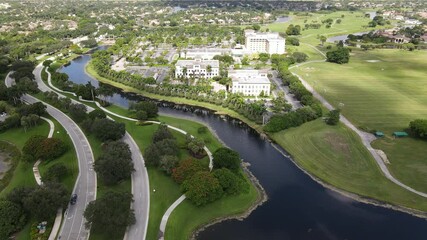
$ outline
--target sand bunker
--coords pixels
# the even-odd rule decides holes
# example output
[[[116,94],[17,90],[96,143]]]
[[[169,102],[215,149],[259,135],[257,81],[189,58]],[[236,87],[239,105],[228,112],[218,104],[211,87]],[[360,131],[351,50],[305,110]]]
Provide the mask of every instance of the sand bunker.
[[[366,62],[372,63],[379,62],[381,61],[379,60],[366,60]]]

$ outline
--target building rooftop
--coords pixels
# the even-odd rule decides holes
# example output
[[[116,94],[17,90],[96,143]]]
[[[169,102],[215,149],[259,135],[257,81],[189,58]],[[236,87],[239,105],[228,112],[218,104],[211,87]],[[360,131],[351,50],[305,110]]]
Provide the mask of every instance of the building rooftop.
[[[254,30],[248,29],[249,30],[245,30],[245,36],[248,37],[252,36],[257,37],[263,38],[276,39],[284,39],[278,34],[280,33],[274,32],[255,32]]]
[[[234,70],[229,72],[229,76],[232,80],[233,82],[237,82],[240,84],[269,84],[270,82],[267,76],[267,73],[256,70]]]
[[[185,67],[191,67],[194,65],[199,65],[204,68],[205,66],[206,68],[209,64],[212,67],[218,68],[219,66],[219,61],[217,60],[178,60],[176,64],[176,66]]]

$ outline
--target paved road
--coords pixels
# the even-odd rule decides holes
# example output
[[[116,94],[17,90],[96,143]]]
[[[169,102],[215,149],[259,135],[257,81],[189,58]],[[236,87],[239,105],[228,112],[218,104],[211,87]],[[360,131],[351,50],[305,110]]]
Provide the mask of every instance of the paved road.
[[[61,240],[81,240],[89,238],[89,231],[85,229],[83,213],[88,203],[96,199],[96,189],[97,185],[96,174],[92,167],[94,160],[92,150],[86,137],[76,123],[65,114],[59,110],[48,104],[43,102],[47,106],[46,111],[61,124],[70,136],[76,151],[79,167],[79,174],[72,192],[78,194],[78,202],[74,205],[69,205],[64,216],[64,221],[59,236],[61,236]],[[31,103],[41,102],[41,101],[29,95],[25,95],[21,98],[26,102]],[[9,88],[13,83],[13,80],[8,75],[5,82]],[[36,74],[36,78],[40,76]]]
[[[122,140],[128,144],[132,153],[132,157],[135,170],[132,175],[132,193],[134,196],[134,200],[132,207],[135,213],[136,223],[129,227],[124,237],[125,240],[145,240],[148,226],[150,196],[148,172],[144,164],[144,160],[141,154],[141,152],[138,146],[132,137],[126,132],[126,134]],[[44,67],[40,64],[34,69],[34,74],[39,87],[43,91],[51,91],[55,92],[62,97],[67,97],[56,91],[55,91],[44,83],[41,78],[41,72]],[[86,105],[89,112],[95,109]],[[83,103],[73,100],[76,103],[81,104]],[[48,74],[48,78],[50,78],[50,74]],[[99,105],[99,103],[95,102]]]
[[[355,126],[345,117],[342,114],[340,117],[340,121],[359,135],[361,139],[363,144],[371,154],[374,158],[383,174],[386,178],[405,189],[420,196],[427,198],[427,193],[421,192],[414,189],[404,184],[392,176],[384,162],[381,157],[371,145],[371,142],[376,139],[374,135],[360,130]],[[297,76],[302,83],[313,95],[316,98],[329,110],[336,109],[310,85],[303,78],[297,74],[292,72],[293,75]],[[317,60],[315,61],[311,61],[304,63],[299,64],[291,67],[289,69],[295,68],[309,63],[318,62],[322,62],[326,60]],[[310,45],[324,56],[326,55],[316,48],[314,46]]]
[[[45,84],[41,77],[41,73],[43,69],[43,66],[41,62],[39,65],[37,65],[33,72],[34,76],[35,74],[35,79],[38,85],[38,88],[43,92],[54,92],[59,95],[58,96],[63,98],[67,98],[68,97],[59,92],[54,90]],[[89,106],[86,106],[88,111],[89,112],[94,110],[95,109]],[[81,104],[81,103],[75,100],[70,98],[73,103],[77,104]],[[51,76],[49,75],[48,75],[49,77]]]
[[[283,91],[285,94],[285,99],[288,103],[292,105],[292,109],[296,110],[297,109],[303,106],[302,105],[302,104],[292,96],[293,94],[289,92],[289,87],[285,86],[284,85],[282,81],[283,80],[278,77],[278,73],[276,70],[272,70],[274,71],[271,71],[272,77],[273,82],[275,83],[279,91]]]
[[[122,140],[129,145],[132,155],[135,170],[132,174],[132,192],[134,199],[132,206],[135,214],[136,219],[136,223],[129,227],[125,235],[124,240],[145,240],[148,226],[149,215],[150,197],[149,179],[148,175],[141,152],[138,146],[132,137],[127,132]]]

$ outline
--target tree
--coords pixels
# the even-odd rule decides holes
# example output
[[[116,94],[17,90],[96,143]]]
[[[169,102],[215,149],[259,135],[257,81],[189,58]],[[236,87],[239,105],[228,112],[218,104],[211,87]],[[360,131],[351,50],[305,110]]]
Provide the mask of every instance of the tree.
[[[239,153],[228,148],[223,147],[218,149],[213,153],[213,164],[215,169],[225,168],[229,169],[235,172],[237,172],[240,167],[241,160],[239,154]]]
[[[418,137],[427,139],[427,119],[417,119],[415,120],[410,122],[409,127],[413,134],[417,136]]]
[[[152,118],[157,117],[158,113],[158,108],[155,102],[142,101],[140,102],[131,104],[129,108],[130,109],[136,111],[145,111],[147,114],[148,118]]]
[[[45,221],[51,218],[56,215],[57,209],[64,206],[68,201],[68,195],[67,191],[63,185],[56,183],[48,183],[34,189],[23,201],[24,208],[28,211],[39,221]]]
[[[87,115],[87,109],[85,105],[81,104],[70,104],[68,111],[72,119],[79,123],[86,119]]]
[[[115,235],[123,232],[129,226],[135,224],[135,216],[133,210],[130,209],[130,204],[133,202],[133,198],[132,194],[124,192],[107,192],[106,194],[94,201],[90,202],[84,212],[84,217],[87,219],[86,228],[90,228],[94,231],[104,232],[111,235]]]
[[[173,169],[172,174],[173,179],[178,183],[181,183],[186,180],[191,178],[196,172],[207,170],[207,169],[200,161],[190,158],[187,159],[180,162],[177,168]]]
[[[125,142],[115,141],[104,144],[102,153],[99,157],[95,162],[95,170],[99,175],[106,185],[111,185],[116,184],[125,179],[130,179],[132,173],[134,169],[131,152],[128,145]]]
[[[30,157],[25,159],[33,161],[35,161],[38,155],[39,155],[38,152],[40,148],[41,143],[46,137],[39,135],[33,135],[26,141],[22,150],[22,152],[26,155]]]
[[[179,149],[176,143],[176,139],[174,139],[167,138],[160,141],[154,142],[145,150],[144,154],[144,158],[147,164],[150,165],[155,166],[159,166],[160,161],[162,157],[163,156],[168,155],[173,156],[177,156]]]
[[[204,148],[205,144],[203,140],[192,137],[190,136],[192,135],[187,135],[186,139],[187,141],[187,148],[192,156],[197,158],[201,158],[205,156],[205,153]]]
[[[323,46],[327,39],[326,36],[323,35],[322,34],[319,38],[321,42],[322,47]]]
[[[31,114],[35,114],[39,116],[46,114],[46,107],[43,103],[39,102],[36,103],[27,105],[23,105],[18,108],[17,107],[17,112],[22,116],[27,116]]]
[[[214,177],[210,172],[206,171],[196,172],[189,180],[184,181],[181,187],[185,194],[188,199],[197,206],[201,206],[214,201],[220,198],[223,194],[222,186],[220,184],[217,178]]]
[[[115,122],[109,119],[105,118],[101,119],[95,119],[92,125],[92,127],[91,131],[98,139],[102,141],[113,140],[113,141],[117,140],[121,138],[125,135],[125,124],[123,123]]]
[[[295,25],[295,26],[292,24],[290,24],[287,29],[286,32],[287,35],[300,35],[301,28],[300,25]]]
[[[88,117],[92,120],[98,119],[102,119],[106,118],[106,115],[104,111],[100,109],[96,109],[94,110],[89,113],[88,112]]]
[[[225,168],[220,168],[222,169],[217,169],[213,171],[213,175],[217,178],[222,188],[225,193],[230,195],[239,193],[243,190],[248,187],[248,186],[245,180],[240,177],[236,174]]]
[[[67,150],[67,146],[61,139],[55,138],[45,138],[44,140],[39,143],[40,144],[37,153],[36,157],[45,160],[52,160],[57,158],[64,154]]]
[[[50,60],[46,60],[43,62],[43,66],[45,67],[49,67],[52,63],[54,61]]]
[[[347,48],[341,47],[339,47],[335,49],[327,52],[327,60],[328,62],[332,62],[340,64],[347,63],[349,62],[350,54],[350,50]]]
[[[142,110],[140,110],[136,112],[136,118],[139,120],[144,121],[148,119],[148,116],[146,112]]]
[[[159,166],[160,170],[164,171],[166,174],[171,175],[173,171],[174,167],[175,169],[179,162],[179,160],[176,156],[170,155],[165,155],[161,157]]]
[[[21,206],[8,200],[0,199],[0,239],[9,239],[9,237],[12,233],[17,232],[22,229],[26,222],[26,216]]]
[[[255,25],[252,25],[252,29],[256,31],[259,31],[261,27],[261,26],[257,24],[253,24]]]
[[[43,174],[42,178],[43,182],[58,182],[66,176],[68,172],[68,168],[63,164],[61,163],[57,163],[48,168],[48,169],[45,174]]]
[[[332,125],[337,125],[340,119],[340,110],[336,109],[330,111],[326,120],[327,124]]]
[[[299,39],[295,37],[287,37],[286,40],[286,44],[295,46],[299,46],[300,44]]]
[[[27,77],[24,77],[16,81],[16,86],[23,92],[28,93],[32,93],[36,94],[36,93],[40,92],[40,91],[36,82]]]
[[[171,132],[169,130],[167,125],[162,123],[163,124],[160,124],[158,128],[154,134],[152,140],[154,143],[157,142],[161,141],[165,139],[175,139]]]
[[[309,56],[302,52],[294,52],[292,55],[292,56],[298,64],[299,63],[306,61],[308,57]]]

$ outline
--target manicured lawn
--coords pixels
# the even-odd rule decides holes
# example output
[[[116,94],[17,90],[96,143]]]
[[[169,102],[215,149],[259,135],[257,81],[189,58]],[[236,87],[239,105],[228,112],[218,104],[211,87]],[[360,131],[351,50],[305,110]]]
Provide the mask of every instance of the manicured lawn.
[[[427,80],[426,76],[427,62],[427,51],[382,50],[364,51],[354,50],[349,63],[341,65],[330,63],[313,63],[291,69],[307,81],[334,106],[338,107],[340,103],[343,103],[342,113],[353,121],[356,126],[379,130],[389,133],[401,130],[407,127],[410,121],[427,116]]]
[[[329,37],[353,33],[371,31],[379,28],[370,28],[366,27],[371,20],[364,17],[365,11],[357,11],[353,12],[345,11],[336,11],[338,12],[324,13],[310,13],[309,16],[298,16],[294,14],[291,14],[292,20],[288,22],[284,23],[274,23],[268,24],[263,26],[263,30],[267,28],[271,31],[280,32],[285,32],[287,28],[290,24],[299,25],[304,28],[305,24],[322,24],[321,21],[330,18],[334,20],[334,22],[330,28],[325,28],[326,24],[322,25],[319,29],[309,29],[301,31],[301,35],[297,37],[300,37],[300,41],[316,45],[320,44],[318,37],[318,35],[322,35]],[[335,23],[335,19],[342,19],[340,24]],[[381,28],[389,27],[391,26],[384,26]],[[342,14],[345,17],[341,18]]]
[[[427,118],[427,80],[426,76],[427,62],[427,51],[381,50],[366,51],[354,50],[349,64],[340,65],[329,63],[312,63],[291,70],[303,77],[307,81],[334,106],[338,107],[340,103],[343,103],[342,113],[360,128],[368,130],[377,130],[385,132],[387,138],[377,140],[373,145],[386,153],[391,163],[388,167],[399,180],[421,191],[427,191],[426,171],[427,165],[427,141],[419,141],[408,139],[391,139],[392,132],[403,130],[408,127],[410,121],[419,118]]]
[[[427,143],[425,140],[410,138],[398,138],[386,137],[382,139],[374,141],[372,145],[374,148],[383,150],[386,154],[391,164],[387,165],[388,168],[393,175],[404,183],[411,186],[420,191],[427,192]]]
[[[215,219],[227,216],[237,215],[245,212],[256,201],[259,196],[257,189],[251,184],[248,192],[233,196],[225,196],[219,200],[201,207],[198,207],[186,200],[183,201],[175,210],[171,215],[166,228],[165,239],[172,240],[189,239],[193,231],[211,222]]]
[[[427,200],[404,189],[386,179],[382,174],[375,161],[361,143],[360,139],[354,132],[342,125],[334,126],[328,126],[320,119],[307,123],[299,127],[286,130],[272,135],[273,139],[287,150],[293,157],[297,164],[323,181],[346,191],[377,199],[385,202],[420,210],[427,211]]]

